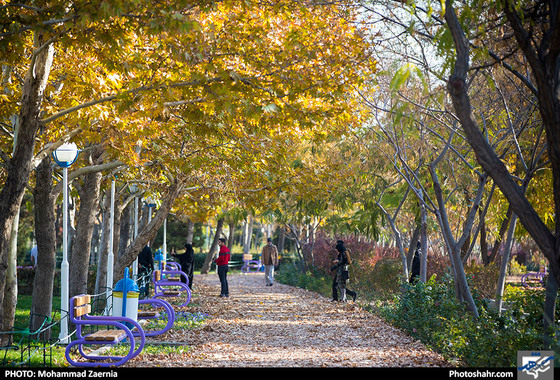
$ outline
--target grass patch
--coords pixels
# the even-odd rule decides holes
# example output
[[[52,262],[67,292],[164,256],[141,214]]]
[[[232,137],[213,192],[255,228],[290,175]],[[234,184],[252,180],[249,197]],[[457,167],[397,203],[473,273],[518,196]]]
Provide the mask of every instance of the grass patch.
[[[190,329],[195,328],[202,325],[209,315],[199,312],[197,313],[193,313],[185,311],[175,311],[175,321],[172,329]],[[166,326],[168,319],[167,313],[161,311],[160,314],[157,318],[150,319],[146,326],[146,330],[155,330],[164,328]]]
[[[167,344],[163,343],[159,344],[146,343],[140,354],[168,356],[169,355],[179,355],[184,353],[190,350],[191,348],[185,345]],[[129,346],[126,344],[120,344],[113,346],[103,354],[106,355],[125,356],[129,350]]]

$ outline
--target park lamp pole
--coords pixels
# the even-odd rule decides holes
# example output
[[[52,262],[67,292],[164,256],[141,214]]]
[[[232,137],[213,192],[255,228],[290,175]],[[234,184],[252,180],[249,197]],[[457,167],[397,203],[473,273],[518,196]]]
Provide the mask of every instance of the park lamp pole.
[[[148,223],[151,222],[152,216],[152,209],[154,209],[157,205],[155,200],[152,196],[148,196],[145,200],[146,204],[149,209]],[[165,236],[166,224],[166,220],[164,220],[164,226],[163,247],[163,253],[164,257],[167,257],[166,252],[166,240]]]
[[[163,252],[164,258],[167,258],[167,244],[166,240],[167,228],[167,218],[164,219],[163,228]]]
[[[114,255],[113,251],[114,249],[113,245],[114,235],[114,224],[115,202],[115,178],[113,178],[111,182],[111,196],[110,215],[109,244],[107,266],[106,287],[108,291],[113,290],[113,283]],[[105,315],[109,315],[110,310],[112,310],[112,297],[107,298],[111,301],[107,301],[105,311]]]
[[[150,196],[148,196],[145,200],[145,202],[147,206],[149,209],[148,219],[148,223],[151,222],[152,216],[152,209],[156,207],[156,204],[154,199]]]
[[[139,188],[135,182],[129,185],[128,189],[130,193],[134,194],[134,229],[133,240],[137,238],[138,232],[138,196],[135,194],[138,192]],[[136,281],[138,277],[138,258],[136,258],[132,265],[132,278]]]
[[[67,238],[68,232],[68,180],[67,173],[68,169],[77,159],[79,151],[75,143],[65,143],[53,152],[52,156],[55,161],[63,170],[63,259],[61,265],[61,325],[59,339],[65,344],[69,343],[68,324],[69,296],[69,270]],[[66,315],[62,315],[63,311]]]

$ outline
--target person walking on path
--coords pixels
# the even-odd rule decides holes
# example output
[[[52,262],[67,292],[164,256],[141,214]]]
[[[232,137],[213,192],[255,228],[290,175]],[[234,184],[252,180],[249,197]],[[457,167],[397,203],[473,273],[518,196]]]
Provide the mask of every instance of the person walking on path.
[[[185,243],[185,253],[181,254],[176,254],[174,251],[170,254],[174,257],[178,258],[181,269],[187,276],[185,279],[183,275],[181,277],[183,283],[187,282],[186,283],[192,291],[192,286],[194,270],[194,251],[191,243]]]
[[[350,256],[342,240],[338,240],[335,247],[338,252],[337,259],[333,260],[334,266],[330,269],[336,271],[333,282],[333,301],[339,301],[346,302],[346,296],[347,294],[353,298],[354,302],[357,297],[357,293],[346,288],[346,283],[349,278],[349,265],[351,262]],[[340,292],[340,299],[338,299],[338,292]]]
[[[220,248],[218,257],[215,261],[221,286],[221,290],[220,297],[229,297],[229,289],[228,285],[227,276],[228,269],[230,257],[230,252],[229,248],[225,245],[225,238],[219,238],[218,244]]]
[[[37,264],[37,245],[34,245],[31,250],[30,255],[30,257],[33,268],[36,268]]]
[[[274,272],[275,268],[278,264],[278,251],[276,246],[272,243],[272,239],[268,238],[267,243],[263,248],[261,254],[261,260],[265,267],[265,280],[266,286],[272,286],[274,282]]]

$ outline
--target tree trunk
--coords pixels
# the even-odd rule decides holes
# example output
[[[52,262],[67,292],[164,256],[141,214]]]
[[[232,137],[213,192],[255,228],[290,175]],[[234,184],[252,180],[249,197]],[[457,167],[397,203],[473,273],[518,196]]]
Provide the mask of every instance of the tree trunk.
[[[129,203],[123,207],[120,214],[119,223],[116,224],[115,228],[119,227],[118,228],[119,234],[119,240],[114,241],[118,241],[116,258],[121,257],[124,253],[132,241],[131,232],[132,225],[131,222],[134,207],[133,203]]]
[[[558,284],[554,276],[550,275],[549,274],[546,285],[545,296],[543,326],[543,335],[544,347],[547,349],[552,349],[557,341],[555,327],[555,317],[556,303],[558,291]]]
[[[91,250],[91,243],[95,221],[98,210],[102,174],[98,172],[85,173],[83,185],[78,187],[78,191],[80,195],[80,202],[76,228],[76,234],[70,259],[70,273],[69,296],[72,297],[79,294],[84,294],[88,293],[88,279],[89,261]],[[98,148],[92,153],[94,165],[100,158],[101,152]]]
[[[408,271],[410,272],[412,268],[412,264],[415,252],[417,248],[417,244],[420,240],[420,235],[421,225],[417,224],[414,230],[411,238],[409,243],[408,250],[406,255]]]
[[[468,141],[477,156],[477,160],[484,169],[493,179],[510,204],[512,208],[525,228],[533,238],[549,262],[557,281],[560,277],[560,266],[557,243],[558,239],[553,235],[525,196],[520,186],[515,182],[505,165],[496,154],[483,135],[472,114],[472,110],[467,92],[467,85],[466,78],[469,67],[469,45],[450,1],[446,1],[445,18],[450,29],[456,46],[457,58],[453,71],[448,82],[448,90],[451,96],[454,108],[463,130]],[[553,193],[556,200],[560,194],[560,184],[556,184],[560,178],[553,170]],[[550,155],[550,159],[553,165],[560,165],[560,151],[557,156]],[[551,123],[550,117],[541,111],[546,130],[550,130],[546,126]],[[560,150],[560,142],[548,139],[548,146],[555,145]],[[559,103],[558,99],[547,99],[553,103]],[[554,127],[556,130],[559,123],[555,123]],[[542,98],[538,100],[542,106]],[[557,222],[557,230],[560,225]]]
[[[228,245],[227,243],[228,248],[229,248],[233,247],[234,241],[235,222],[231,222],[230,224],[229,222],[229,228]]]
[[[206,257],[202,268],[201,269],[201,274],[208,274],[211,266],[212,261],[216,255],[217,252],[218,240],[220,237],[222,232],[224,220],[221,217],[217,222],[216,230],[212,244]]]
[[[473,202],[473,204],[465,221],[461,237],[457,241],[453,236],[446,213],[441,187],[433,164],[430,164],[430,171],[434,192],[436,196],[439,210],[438,213],[438,220],[449,250],[451,262],[454,272],[454,277],[457,294],[459,301],[464,301],[473,315],[478,318],[479,313],[471,293],[467,282],[461,257],[461,249],[470,233],[482,196],[484,187],[486,182],[485,178],[481,178],[476,198]]]
[[[388,222],[393,235],[398,252],[400,257],[403,270],[403,277],[407,280],[409,277],[409,267],[406,254],[404,250],[404,246],[402,240],[402,236],[395,223],[396,215],[393,217],[387,212],[380,202],[376,202],[377,206],[385,216],[385,217]]]
[[[421,247],[420,274],[420,282],[427,282],[427,258],[428,254],[427,239],[427,214],[428,212],[426,207],[423,203],[420,205],[421,219],[420,237]]]
[[[32,331],[36,331],[44,321],[44,317],[50,318],[52,313],[52,308],[56,259],[55,203],[56,199],[53,189],[53,170],[50,158],[48,157],[41,162],[36,171],[36,185],[34,195],[35,221],[35,234],[37,242],[37,263],[33,285],[30,327]],[[41,337],[50,338],[50,331],[48,331]]]
[[[194,222],[190,219],[188,219],[187,224],[187,230],[186,243],[192,244],[193,243],[194,231]]]
[[[155,217],[140,231],[138,235],[134,240],[119,257],[115,259],[114,277],[113,282],[115,283],[123,277],[125,268],[132,264],[148,241],[153,238],[167,217],[174,203],[181,193],[184,186],[184,180],[179,175],[169,187],[160,207],[157,211]]]
[[[294,224],[291,224],[287,226],[289,228],[290,232],[293,236],[297,255],[300,269],[303,273],[307,273],[308,269],[307,264],[303,255],[302,250],[302,244],[299,238],[300,234],[299,228]]]
[[[278,240],[278,245],[277,247],[279,255],[282,254],[283,254],[285,243],[285,228],[284,226],[280,226],[278,229],[278,235],[279,233]]]
[[[12,231],[10,237],[10,245],[8,257],[8,264],[6,274],[6,281],[4,293],[3,305],[4,311],[4,323],[10,326],[14,326],[16,305],[17,301],[17,242],[19,223],[19,211],[16,215],[12,224]]]
[[[479,210],[479,220],[481,220],[481,224],[479,240],[480,247],[481,253],[481,257],[484,265],[488,265],[489,254],[488,253],[487,235],[486,230],[486,224],[482,210]]]
[[[245,229],[243,247],[243,253],[246,254],[250,253],[251,242],[252,240],[253,227],[254,219],[252,215],[248,215],[247,220],[245,225]]]
[[[502,245],[503,238],[508,228],[512,214],[512,209],[510,205],[506,214],[506,218],[503,221],[500,227],[499,233],[497,237],[493,247],[489,255],[486,257],[483,256],[483,261],[484,265],[487,265],[494,261]]]
[[[111,192],[109,188],[104,199],[102,210],[102,222],[101,245],[98,258],[97,267],[97,273],[95,287],[95,294],[99,294],[105,291],[107,283],[108,258],[110,243],[111,202]]]
[[[496,297],[496,305],[498,313],[501,314],[502,307],[503,303],[503,296],[505,288],[505,284],[507,268],[510,258],[516,224],[517,224],[517,217],[515,213],[513,213],[510,219],[510,224],[506,240],[506,245],[503,253],[499,277],[497,286]]]
[[[3,305],[10,237],[13,221],[19,210],[30,174],[35,145],[35,140],[40,124],[40,114],[44,91],[50,72],[54,50],[52,45],[43,46],[48,37],[41,34],[36,34],[34,44],[35,49],[31,66],[26,75],[23,86],[21,104],[17,129],[17,138],[14,145],[14,152],[6,168],[6,179],[0,195],[0,302],[2,308],[0,312],[2,319],[0,329],[6,331],[13,327],[3,322],[13,317],[5,315]]]

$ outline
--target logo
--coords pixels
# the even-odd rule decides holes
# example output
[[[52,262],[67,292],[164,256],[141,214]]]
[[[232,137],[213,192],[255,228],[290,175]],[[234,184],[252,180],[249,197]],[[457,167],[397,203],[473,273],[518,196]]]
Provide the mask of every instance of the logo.
[[[518,369],[518,380],[553,380],[554,376],[554,355],[553,351],[518,351],[517,357]]]

